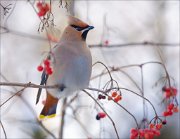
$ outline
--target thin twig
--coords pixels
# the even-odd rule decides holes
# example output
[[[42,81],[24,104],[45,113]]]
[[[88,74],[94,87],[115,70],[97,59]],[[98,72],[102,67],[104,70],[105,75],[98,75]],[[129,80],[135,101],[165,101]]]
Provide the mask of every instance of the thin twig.
[[[21,95],[17,95],[23,103],[27,106],[30,111],[31,109],[31,111],[35,118],[37,123],[39,124],[41,128],[45,131],[51,136],[55,139],[56,139],[55,135],[48,130],[42,123],[42,122],[37,119],[37,117],[36,113],[35,113],[33,108],[31,106]],[[32,85],[34,84],[29,83],[23,85],[21,83],[17,85],[20,85],[20,87],[26,87],[24,89],[29,87],[30,84]],[[8,82],[9,82],[7,78],[6,77],[1,74],[0,74],[3,78],[4,77],[4,79]],[[15,88],[13,89],[18,90],[14,87],[16,86],[14,83],[14,85],[10,87]],[[0,85],[1,87],[1,83],[0,81]]]
[[[115,102],[113,103],[115,103],[123,109],[130,115],[131,115],[135,122],[137,127],[138,127],[138,123],[137,120],[134,115],[130,112],[124,107],[120,104],[114,101],[113,99],[111,100]],[[101,93],[105,93],[103,94],[109,97],[104,91],[100,91]],[[87,88],[92,91],[93,90],[95,90],[91,88]],[[115,89],[120,89],[121,88],[117,88]],[[112,88],[114,89],[116,88]],[[97,91],[97,90],[96,89],[96,91]],[[108,91],[107,90],[107,92],[108,92]]]
[[[61,124],[60,128],[59,137],[61,139],[63,138],[63,134],[65,121],[65,113],[66,107],[63,106],[66,106],[67,100],[67,98],[64,98],[62,109],[62,113]]]
[[[46,128],[42,123],[42,122],[37,119],[37,117],[36,113],[35,113],[33,108],[31,106],[23,97],[19,96],[24,104],[30,109],[34,116],[36,120],[36,121],[44,131],[45,131],[51,136],[55,139],[56,139],[55,135]]]
[[[107,112],[106,112],[102,106],[98,103],[96,99],[89,94],[86,90],[83,90],[86,94],[92,98],[96,103],[103,111],[105,113],[112,123],[113,126],[118,139],[120,139],[116,126],[114,122]]]
[[[4,127],[0,119],[0,124],[2,128],[4,133],[5,139],[7,139],[7,135]]]
[[[120,44],[108,45],[109,46],[100,44],[94,45],[89,45],[89,47],[95,48],[95,47],[110,48],[118,47],[133,46],[135,47],[140,45],[143,46],[141,45],[146,46],[180,46],[180,44],[178,43],[163,43],[153,42],[145,41],[143,42],[133,42],[124,44]]]
[[[119,87],[117,88],[118,87],[115,87],[108,89],[104,91],[99,89],[93,88],[85,88],[92,91],[95,91],[100,92],[106,95],[106,93],[112,90],[117,90],[115,89],[119,90],[120,89],[125,90],[134,94],[144,99],[148,102],[149,102],[152,107],[154,111],[156,116],[157,116],[157,114],[156,110],[154,106],[151,102],[151,101],[146,98],[131,90],[126,88]]]
[[[119,89],[125,90],[134,94],[142,98],[148,102],[149,102],[149,103],[152,107],[154,111],[156,116],[158,116],[156,110],[154,106],[149,99],[148,99],[143,96],[142,96],[135,92],[129,89],[125,88],[121,88]]]
[[[0,107],[1,107],[14,97],[18,95],[27,88],[24,88],[20,90],[11,96],[4,102],[0,105]]]
[[[110,73],[108,72],[112,73],[110,72],[122,71],[120,70],[132,67],[139,67],[149,64],[158,64],[163,66],[164,68],[165,66],[162,62],[156,61],[149,61],[151,62],[147,62],[140,64],[132,64],[119,67],[108,67],[111,69],[109,71],[99,74],[93,77],[91,77],[91,80],[98,78],[100,76],[105,75]]]

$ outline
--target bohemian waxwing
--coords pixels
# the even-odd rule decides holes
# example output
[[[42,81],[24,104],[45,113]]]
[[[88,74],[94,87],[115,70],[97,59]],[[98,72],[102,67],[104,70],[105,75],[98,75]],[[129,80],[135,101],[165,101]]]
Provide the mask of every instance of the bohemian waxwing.
[[[51,53],[48,57],[51,61],[53,72],[51,75],[46,74],[45,70],[43,72],[41,81],[41,85],[59,85],[60,87],[56,89],[46,89],[47,95],[46,101],[43,110],[41,111],[40,118],[51,117],[55,117],[57,105],[59,98],[73,94],[75,91],[87,88],[89,84],[91,74],[92,66],[92,59],[90,51],[87,45],[86,44],[86,38],[89,30],[93,29],[95,27],[89,25],[78,19],[74,17],[70,16],[69,15],[69,20],[68,25],[65,29],[58,44],[53,48]],[[39,89],[37,97],[36,104],[38,103],[41,92],[42,89]]]

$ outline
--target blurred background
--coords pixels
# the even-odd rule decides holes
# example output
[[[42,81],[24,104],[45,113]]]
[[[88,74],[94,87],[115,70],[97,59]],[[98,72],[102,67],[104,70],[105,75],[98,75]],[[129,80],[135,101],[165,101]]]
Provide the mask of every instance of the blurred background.
[[[96,28],[88,34],[87,42],[90,46],[93,59],[93,63],[100,61],[109,66],[119,67],[134,64],[140,64],[145,62],[160,61],[165,64],[169,73],[174,79],[173,85],[179,90],[179,60],[180,49],[178,45],[167,45],[161,46],[143,45],[145,41],[159,43],[179,44],[180,40],[179,31],[180,5],[179,1],[163,0],[156,1],[152,0],[143,1],[129,0],[112,1],[110,0],[103,1],[89,0],[65,1],[61,4],[59,0],[52,0],[52,12],[54,16],[54,22],[55,26],[51,26],[47,29],[51,34],[59,38],[67,24],[67,19],[66,15],[72,14]],[[36,69],[48,51],[50,47],[45,31],[38,32],[39,27],[41,27],[39,18],[36,14],[35,10],[37,10],[36,5],[37,1],[32,0],[26,1],[19,0],[15,1],[1,0],[1,30],[0,39],[1,43],[0,48],[0,64],[1,82],[15,82],[26,83],[31,82],[36,84],[40,84],[41,74]],[[8,138],[53,138],[40,125],[37,121],[38,116],[43,106],[43,102],[46,98],[45,89],[38,105],[35,104],[37,89],[28,88],[24,90],[21,96],[16,96],[1,107],[0,117]],[[95,117],[101,110],[94,101],[83,92],[79,92],[76,99],[72,102],[71,107],[66,108],[63,138],[117,138],[111,121],[107,118],[97,121]],[[156,81],[162,77],[165,73],[163,68],[156,64],[149,64],[143,68],[144,86],[145,97],[149,99],[154,105],[159,115],[161,115],[164,109],[162,91],[163,83],[155,85]],[[121,139],[129,138],[130,133],[130,129],[136,126],[132,117],[126,112],[112,102],[103,99],[100,103],[114,121]],[[119,103],[134,115],[139,123],[143,120],[143,114],[142,99],[126,91],[122,92],[123,99]],[[176,139],[180,138],[179,130],[180,120],[179,113],[177,113],[167,119],[167,124],[161,130],[161,136],[157,138],[168,139]],[[55,118],[43,120],[42,124],[57,137],[61,126],[62,112],[62,101],[60,100],[58,107],[58,114]],[[127,76],[121,72],[113,72],[112,76],[118,83],[120,87],[124,87],[138,92],[137,88]],[[1,104],[21,88],[1,86],[0,95]],[[141,86],[141,74],[139,68],[127,68],[123,70],[135,81],[138,86]],[[101,89],[109,79],[108,75],[91,80],[90,87]],[[104,70],[103,66],[98,65],[93,67],[92,78],[100,73]],[[146,116],[151,120],[154,116],[153,109],[147,104]],[[131,45],[124,46],[121,44],[128,44],[131,43],[141,43],[142,45]],[[5,16],[3,6],[8,6],[9,9]],[[90,91],[93,97],[97,99],[97,92]],[[2,127],[1,128],[0,138],[5,138]],[[160,50],[163,60],[162,62],[157,51]],[[67,98],[69,102],[75,96],[71,96]],[[51,42],[51,46],[55,46],[56,42]],[[179,93],[177,97],[179,103]]]

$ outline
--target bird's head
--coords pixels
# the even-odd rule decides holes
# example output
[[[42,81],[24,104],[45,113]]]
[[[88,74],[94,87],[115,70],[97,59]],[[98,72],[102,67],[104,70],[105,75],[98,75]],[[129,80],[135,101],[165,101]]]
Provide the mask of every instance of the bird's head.
[[[85,42],[88,33],[89,31],[90,30],[94,28],[94,27],[87,24],[79,19],[72,16],[69,16],[68,19],[69,19],[68,22],[69,20],[68,24],[69,24],[68,26],[65,30],[66,35],[69,35],[67,36],[71,35],[71,37],[75,37],[75,38],[84,40]]]

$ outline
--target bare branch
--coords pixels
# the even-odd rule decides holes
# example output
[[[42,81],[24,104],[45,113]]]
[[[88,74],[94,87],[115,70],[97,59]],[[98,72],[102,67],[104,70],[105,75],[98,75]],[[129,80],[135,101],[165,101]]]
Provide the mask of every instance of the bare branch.
[[[5,104],[15,96],[20,95],[20,93],[21,93],[26,89],[24,88],[18,91],[10,97],[4,102],[0,105],[1,108],[4,104]]]
[[[129,43],[121,44],[107,45],[109,46],[100,44],[94,45],[89,45],[90,48],[98,47],[107,48],[120,47],[131,46],[129,47],[134,46],[132,47],[141,46],[168,46],[166,47],[171,46],[180,46],[180,43],[163,43],[155,42],[146,41],[142,42],[133,42]]]
[[[64,98],[62,109],[62,113],[61,124],[60,128],[59,137],[61,139],[63,138],[63,134],[65,121],[65,112],[66,108],[67,98]]]
[[[5,139],[7,139],[7,135],[4,127],[2,123],[2,121],[0,121],[0,124],[2,128],[4,133]]]
[[[10,87],[14,86],[21,87],[34,88],[45,88],[43,89],[48,88],[52,88],[50,89],[61,87],[58,85],[47,86],[41,85],[37,85],[30,82],[28,83],[21,83],[7,82],[0,82],[0,86],[12,86]]]
[[[180,45],[179,43],[164,43],[149,41],[146,41],[142,42],[134,42],[126,43],[110,45],[106,46],[107,45],[97,44],[93,44],[88,46],[91,48],[105,48],[109,49],[112,48],[125,47],[129,46],[130,47],[145,46],[157,46],[172,47],[172,46],[175,47],[179,47]],[[36,36],[38,35],[33,35],[26,33],[10,29],[6,27],[0,26],[0,28],[1,28],[6,31],[0,34],[11,33],[18,36],[26,37],[32,39],[34,39],[42,41],[49,41],[49,39],[44,37]]]
[[[8,4],[7,6],[3,6],[0,2],[0,5],[3,9],[3,13],[5,17],[7,13],[8,14],[10,9],[13,7],[9,7],[13,4]]]

